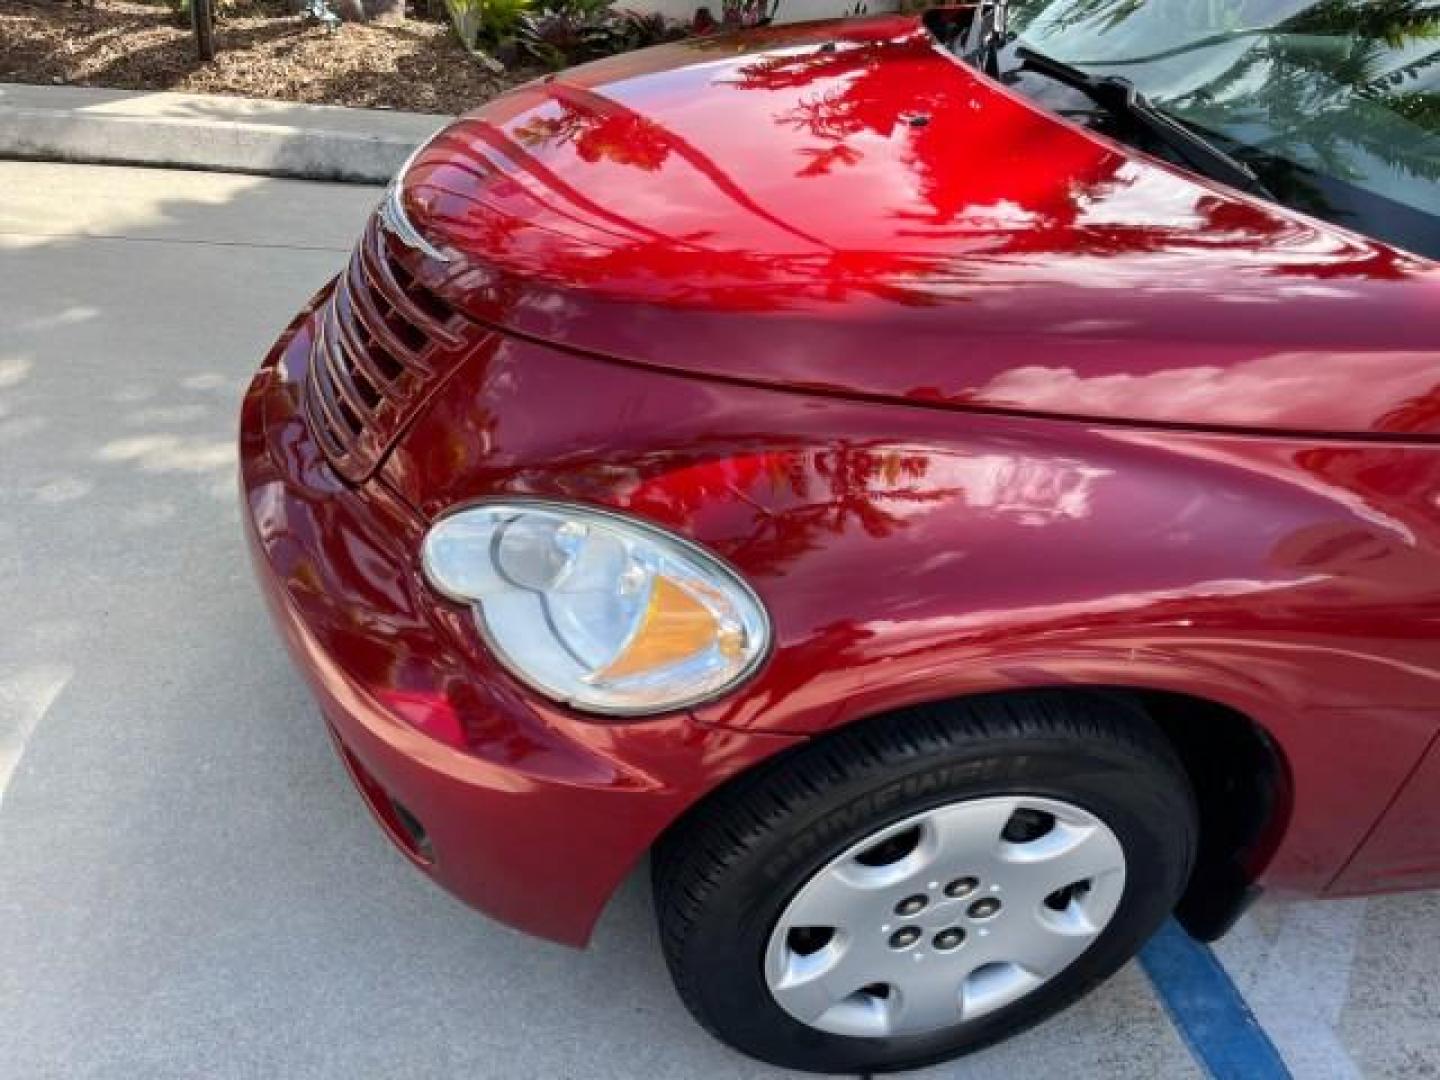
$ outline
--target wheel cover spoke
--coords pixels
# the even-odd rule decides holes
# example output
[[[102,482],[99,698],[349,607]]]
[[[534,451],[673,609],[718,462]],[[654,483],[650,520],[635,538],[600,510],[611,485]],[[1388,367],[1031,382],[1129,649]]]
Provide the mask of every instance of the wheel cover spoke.
[[[872,982],[876,956],[863,944],[838,935],[821,949],[811,955],[798,955],[791,950],[779,951],[772,949],[767,957],[767,980],[776,999],[792,1015],[822,1029],[844,1029],[856,1034],[882,1035],[888,1032],[892,1003],[862,992]]]
[[[1084,809],[1053,799],[1017,795],[980,798],[947,804],[881,828],[816,870],[786,906],[771,933],[764,961],[767,984],[780,1007],[801,1022],[827,1032],[856,1036],[903,1035],[949,1027],[1017,1001],[1071,965],[1107,927],[1125,891],[1125,857],[1120,842],[1104,822]]]
[[[851,861],[837,866],[826,867],[796,899],[787,913],[787,921],[790,926],[842,927],[872,907],[881,884],[870,884],[861,873],[857,873]]]
[[[1021,921],[1017,920],[1013,927],[1006,927],[992,948],[996,955],[1041,979],[1051,978],[1068,965],[1098,932],[1090,931],[1071,931],[1041,915]]]
[[[1002,843],[999,858],[1015,866],[1033,870],[1033,874],[1024,874],[1022,880],[1045,889],[1046,894],[1073,882],[1092,879],[1124,868],[1123,851],[1113,833],[1101,823],[1078,825],[1058,820],[1052,830],[1041,838],[1025,843]]]
[[[1019,798],[997,797],[955,804],[932,811],[927,815],[924,830],[928,843],[926,867],[939,870],[947,867],[988,866],[993,862],[1003,844],[1002,833],[1015,811],[1023,805]]]
[[[931,971],[927,977],[912,977],[900,985],[897,1003],[892,1016],[892,1030],[900,1032],[931,1030],[955,1024],[961,1019],[960,984],[955,972]]]

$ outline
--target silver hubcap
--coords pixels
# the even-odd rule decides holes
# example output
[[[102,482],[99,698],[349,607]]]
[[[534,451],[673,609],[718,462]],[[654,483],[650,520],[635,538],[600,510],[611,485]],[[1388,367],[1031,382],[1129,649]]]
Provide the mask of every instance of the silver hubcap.
[[[894,1036],[934,1030],[979,1016],[1015,1001],[1052,978],[1078,958],[1112,919],[1125,889],[1125,857],[1116,835],[1095,815],[1062,801],[1007,795],[963,801],[933,809],[877,831],[830,862],[806,882],[779,918],[767,947],[764,972],[776,1002],[794,1018],[823,1031],[850,1036]]]

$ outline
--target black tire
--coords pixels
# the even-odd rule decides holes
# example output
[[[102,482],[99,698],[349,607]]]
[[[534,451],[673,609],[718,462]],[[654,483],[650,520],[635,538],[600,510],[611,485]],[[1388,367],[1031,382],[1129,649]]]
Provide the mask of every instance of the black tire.
[[[654,853],[653,878],[663,950],[678,992],[693,1015],[716,1036],[756,1058],[785,1067],[821,1072],[876,1072],[918,1067],[948,1059],[1015,1034],[1067,1006],[1125,964],[1171,912],[1189,876],[1197,840],[1197,812],[1186,772],[1160,731],[1128,697],[1035,691],[915,709],[837,733],[768,764],[718,792],[667,834]],[[1119,839],[1126,856],[1126,879],[1119,907],[1099,937],[1067,968],[1016,1002],[952,1027],[905,1037],[865,1038],[827,1033],[798,1021],[777,1005],[764,980],[763,959],[769,935],[788,901],[821,866],[880,828],[957,799],[1016,794],[1064,800],[1099,817]]]
[[[213,60],[215,54],[213,0],[190,0],[192,23],[196,39],[198,57],[203,61]]]

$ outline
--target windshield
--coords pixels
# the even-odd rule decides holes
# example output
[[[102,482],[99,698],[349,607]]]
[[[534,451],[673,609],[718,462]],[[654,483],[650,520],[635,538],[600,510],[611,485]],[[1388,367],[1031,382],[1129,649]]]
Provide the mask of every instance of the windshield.
[[[1159,108],[1209,138],[1249,165],[1279,201],[1433,258],[1440,257],[1440,0],[1058,0],[1010,5],[1020,43],[1093,74],[1126,77]]]

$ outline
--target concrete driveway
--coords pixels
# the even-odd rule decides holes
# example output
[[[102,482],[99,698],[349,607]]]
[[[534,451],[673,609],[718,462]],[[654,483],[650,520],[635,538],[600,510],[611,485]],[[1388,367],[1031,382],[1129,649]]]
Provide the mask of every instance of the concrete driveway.
[[[336,761],[308,698],[273,637],[248,573],[235,501],[233,429],[242,387],[278,328],[341,263],[378,190],[192,173],[0,162],[0,910],[0,1077],[756,1077],[780,1075],[730,1052],[694,1026],[670,990],[651,930],[648,894],[638,874],[610,907],[592,950],[583,954],[526,938],[471,914],[411,870],[372,826]],[[1293,1073],[1302,1077],[1425,1076],[1440,1070],[1440,902],[1434,894],[1364,902],[1264,905],[1217,951]],[[1025,1037],[926,1076],[1204,1076],[1140,967],[1132,966],[1085,1002]]]

